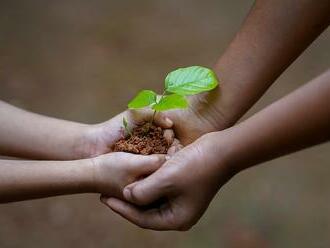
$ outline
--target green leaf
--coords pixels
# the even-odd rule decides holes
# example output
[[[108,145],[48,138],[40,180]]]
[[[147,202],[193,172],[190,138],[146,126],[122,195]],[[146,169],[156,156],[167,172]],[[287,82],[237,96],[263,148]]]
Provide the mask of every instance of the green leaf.
[[[175,93],[181,95],[192,95],[207,91],[214,89],[218,85],[218,81],[215,73],[210,69],[204,67],[198,66],[190,66],[192,67],[180,68],[168,74],[165,80],[165,91]]]
[[[158,103],[152,106],[152,110],[153,109],[157,111],[164,111],[177,108],[186,108],[188,105],[188,103],[184,96],[183,96],[176,94],[170,94],[172,95],[167,95],[162,98]]]
[[[132,109],[136,109],[146,107],[152,104],[155,104],[156,102],[156,97],[157,97],[156,93],[150,90],[141,90],[128,104],[128,108]]]

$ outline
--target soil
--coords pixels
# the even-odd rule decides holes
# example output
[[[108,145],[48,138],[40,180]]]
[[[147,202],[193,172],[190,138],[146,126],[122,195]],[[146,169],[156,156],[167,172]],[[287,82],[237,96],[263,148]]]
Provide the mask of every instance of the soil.
[[[117,152],[127,152],[137,154],[147,155],[152,154],[166,154],[168,149],[170,145],[167,142],[163,135],[165,131],[161,128],[149,123],[146,123],[133,129],[132,134],[127,137],[120,140],[115,143],[112,149]]]

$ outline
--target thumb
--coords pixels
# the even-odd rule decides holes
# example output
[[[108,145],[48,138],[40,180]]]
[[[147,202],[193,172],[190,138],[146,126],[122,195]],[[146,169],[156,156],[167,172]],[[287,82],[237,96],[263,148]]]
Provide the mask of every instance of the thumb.
[[[128,201],[134,204],[142,206],[150,204],[161,198],[167,193],[162,180],[159,175],[159,169],[158,171],[144,179],[140,181],[135,182],[125,187],[123,191],[124,198]]]
[[[143,176],[149,175],[154,172],[158,170],[163,164],[166,160],[166,156],[162,154],[155,154],[151,155],[132,155],[135,156],[132,169],[136,173],[133,173],[137,176],[140,176],[145,175]]]

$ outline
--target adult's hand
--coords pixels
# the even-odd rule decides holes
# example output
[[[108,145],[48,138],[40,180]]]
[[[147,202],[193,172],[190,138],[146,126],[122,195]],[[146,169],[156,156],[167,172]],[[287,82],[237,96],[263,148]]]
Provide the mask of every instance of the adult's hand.
[[[164,199],[166,203],[157,208],[138,208],[128,203],[115,199],[102,200],[115,211],[134,223],[142,227],[159,230],[185,230],[190,228],[201,216],[219,188],[237,172],[247,168],[278,157],[293,152],[330,140],[329,124],[330,120],[330,109],[323,106],[329,106],[330,100],[330,70],[329,70],[306,85],[283,98],[246,120],[235,126],[224,131],[207,134],[177,153],[158,170],[147,178],[126,187],[123,192],[126,199],[136,205],[146,206],[160,199]]]
[[[182,145],[187,145],[193,142],[204,134],[211,132],[222,130],[229,127],[237,121],[238,117],[233,115],[237,115],[234,109],[221,102],[216,104],[212,101],[217,98],[221,90],[223,85],[221,84],[215,91],[194,96],[189,99],[190,104],[188,108],[183,110],[173,110],[158,114],[162,118],[160,119],[168,118],[172,120],[174,124],[173,127],[176,137]]]
[[[329,13],[330,5],[328,0],[315,1],[311,0],[256,0],[241,28],[217,62],[214,68],[220,82],[220,87],[208,93],[194,97],[190,109],[186,111],[177,111],[169,112],[168,116],[174,121],[174,129],[181,142],[185,145],[190,143],[203,134],[211,131],[222,130],[232,125],[246,113],[283,72],[318,36],[330,23]]]
[[[156,230],[187,230],[193,226],[199,219],[207,208],[220,186],[227,182],[235,173],[226,164],[225,156],[222,160],[218,151],[219,147],[214,147],[214,134],[210,133],[203,136],[192,144],[179,151],[158,170],[152,175],[141,181],[131,184],[124,189],[124,196],[130,203],[114,198],[101,198],[102,202],[106,204],[113,210],[128,220],[141,227]],[[155,208],[146,207],[146,206],[160,199],[164,199],[163,203]]]

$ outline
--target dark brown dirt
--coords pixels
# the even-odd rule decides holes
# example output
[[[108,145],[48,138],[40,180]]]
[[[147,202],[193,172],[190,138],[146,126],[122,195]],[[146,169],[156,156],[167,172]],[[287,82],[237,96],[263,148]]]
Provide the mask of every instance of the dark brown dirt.
[[[113,148],[114,151],[119,152],[127,152],[137,154],[147,155],[152,154],[166,154],[169,146],[163,135],[165,131],[161,128],[149,123],[146,123],[137,127],[132,131],[132,135],[122,139],[116,142]]]

